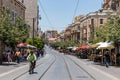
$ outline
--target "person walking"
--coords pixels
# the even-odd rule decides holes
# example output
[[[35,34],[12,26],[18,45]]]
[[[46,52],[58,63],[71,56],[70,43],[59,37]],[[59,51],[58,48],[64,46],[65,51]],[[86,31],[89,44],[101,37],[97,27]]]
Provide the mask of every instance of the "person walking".
[[[29,55],[28,55],[27,59],[30,63],[29,70],[29,74],[30,74],[34,73],[34,69],[36,64],[36,56],[32,50],[31,50]]]
[[[15,55],[17,60],[17,63],[20,63],[21,53],[20,51],[16,51]]]
[[[110,64],[110,57],[109,52],[106,52],[105,55],[105,66],[108,68]]]
[[[9,62],[7,63],[12,62],[11,53],[8,49],[7,55],[8,61]]]

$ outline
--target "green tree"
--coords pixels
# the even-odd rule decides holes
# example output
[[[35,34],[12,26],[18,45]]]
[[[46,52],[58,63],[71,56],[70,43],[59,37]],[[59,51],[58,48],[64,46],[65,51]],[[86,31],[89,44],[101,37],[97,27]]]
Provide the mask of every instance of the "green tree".
[[[118,48],[119,48],[120,42],[120,18],[118,17],[112,17],[110,18],[109,18],[107,23],[102,27],[96,29],[96,39],[98,39],[106,41],[114,41],[115,46]]]
[[[1,29],[0,34],[0,41],[1,41],[5,44],[10,45],[10,46],[14,44],[14,45],[19,42],[21,41],[25,41],[29,36],[29,29],[24,20],[18,16],[17,16],[15,20],[16,20],[14,25],[13,21],[14,23],[13,18],[13,16],[12,18],[10,12],[11,12],[9,8],[1,8],[0,11],[0,31]]]
[[[34,46],[38,48],[43,48],[44,47],[44,43],[45,43],[43,39],[40,39],[36,37],[35,39],[34,37]],[[28,38],[30,39],[27,39],[26,43],[30,44],[31,46],[32,44],[32,38]]]

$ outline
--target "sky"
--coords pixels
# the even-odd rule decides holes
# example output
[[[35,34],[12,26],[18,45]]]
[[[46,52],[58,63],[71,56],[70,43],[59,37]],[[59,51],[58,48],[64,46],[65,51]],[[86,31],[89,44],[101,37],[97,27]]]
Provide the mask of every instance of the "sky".
[[[42,31],[52,30],[56,30],[60,33],[61,31],[65,30],[65,29],[68,25],[72,24],[72,20],[73,21],[75,16],[78,16],[83,14],[85,15],[91,12],[94,12],[100,9],[101,9],[103,1],[104,0],[78,0],[80,1],[76,0],[39,0],[39,16],[41,16],[41,20],[39,20],[39,29],[40,27]],[[78,6],[76,9],[76,5],[78,4]]]

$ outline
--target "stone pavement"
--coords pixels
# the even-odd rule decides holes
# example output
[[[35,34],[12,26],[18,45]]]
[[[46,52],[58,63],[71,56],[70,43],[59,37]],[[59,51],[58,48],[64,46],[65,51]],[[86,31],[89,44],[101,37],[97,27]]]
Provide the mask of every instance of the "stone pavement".
[[[25,65],[29,64],[25,61],[24,62],[20,62],[19,64],[15,62],[9,62],[11,63],[5,62],[4,61],[2,65],[0,65],[0,74],[2,74],[11,70],[15,69],[24,65]]]
[[[103,65],[102,65],[99,63],[91,61],[88,59],[80,59],[80,61],[81,61],[87,65],[89,65],[98,69],[102,71],[115,77],[119,79],[120,79],[120,65],[119,67],[117,66],[111,66],[108,68]]]
[[[99,63],[91,61],[88,59],[78,59],[84,63],[84,64],[89,65],[104,72],[107,74],[109,74],[119,79],[120,79],[120,67],[115,66],[111,66],[108,68],[107,68]],[[2,64],[4,65],[0,65],[0,75],[5,73],[11,70],[15,69],[24,65],[30,64],[27,62],[22,62],[19,64],[15,63],[17,62],[13,62],[9,64],[7,63]]]

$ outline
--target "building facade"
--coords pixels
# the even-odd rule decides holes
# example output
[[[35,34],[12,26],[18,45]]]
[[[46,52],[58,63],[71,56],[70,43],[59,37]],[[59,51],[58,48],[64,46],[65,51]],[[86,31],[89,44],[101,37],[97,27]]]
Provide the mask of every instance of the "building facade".
[[[103,9],[111,9],[115,11],[118,10],[116,8],[116,4],[119,4],[117,2],[120,0],[104,0],[103,4],[102,8],[103,6]]]
[[[37,36],[38,32],[38,21],[39,17],[38,14],[39,16],[38,5],[38,0],[19,0],[20,2],[24,4],[26,8],[25,15],[25,20],[30,27],[31,29],[30,34],[30,38],[34,37],[33,36],[34,33],[34,36]]]
[[[10,10],[10,16],[13,20],[13,24],[16,24],[16,17],[18,16],[22,18],[24,21],[25,17],[25,12],[26,8],[22,3],[17,0],[0,0],[0,8],[9,8]],[[4,45],[0,40],[0,65],[2,62],[2,55],[1,54],[5,47],[5,43]]]
[[[23,19],[25,19],[25,12],[26,8],[22,3],[17,0],[0,0],[0,7],[10,8],[11,14],[11,15],[13,18],[15,22],[15,17],[18,16],[19,16]]]
[[[45,39],[49,41],[55,41],[57,39],[58,35],[58,34],[57,30],[49,30],[45,32]]]
[[[116,16],[116,12],[110,9],[106,10],[107,9],[101,9],[99,10],[94,12],[88,13],[90,14],[84,15],[76,16],[74,20],[74,23],[66,28],[65,32],[64,33],[64,40],[67,41],[71,41],[69,40],[74,41],[76,41],[82,43],[87,43],[91,41],[95,36],[94,31],[95,33],[95,28],[98,27],[102,26],[106,23],[108,18],[112,16]]]

